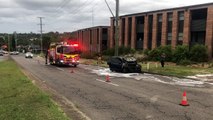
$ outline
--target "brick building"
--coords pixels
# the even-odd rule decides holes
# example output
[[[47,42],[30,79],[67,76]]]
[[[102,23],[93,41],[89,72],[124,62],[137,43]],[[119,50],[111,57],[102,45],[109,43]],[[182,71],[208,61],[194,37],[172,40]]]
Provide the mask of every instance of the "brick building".
[[[167,45],[171,45],[173,48],[178,45],[187,45],[191,46],[195,44],[205,44],[208,48],[208,54],[211,59],[213,55],[213,3],[206,3],[208,4],[203,4],[191,6],[181,7],[176,8],[159,10],[155,11],[145,12],[120,16],[119,23],[119,46],[128,46],[137,50],[138,49],[144,50],[145,49],[153,49],[157,47]],[[110,48],[114,47],[115,43],[114,36],[115,35],[114,18],[111,18],[110,34],[109,45]]]
[[[96,26],[98,27],[93,27],[79,30],[72,32],[71,35],[73,38],[76,38],[81,46],[81,49],[83,52],[98,53],[102,51],[107,49],[108,48],[109,40],[108,42],[109,38],[109,27],[107,26]]]

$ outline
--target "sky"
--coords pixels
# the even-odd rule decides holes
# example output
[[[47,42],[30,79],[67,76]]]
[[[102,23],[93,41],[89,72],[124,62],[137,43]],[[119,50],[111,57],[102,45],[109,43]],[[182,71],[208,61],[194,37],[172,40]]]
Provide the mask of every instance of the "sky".
[[[86,28],[94,26],[110,26],[110,18],[112,15],[109,10],[104,0],[0,0],[0,33],[12,33],[15,31],[18,33],[28,33],[32,32],[35,33],[39,33],[40,29],[39,25],[40,21],[38,17],[45,17],[42,19],[43,25],[43,33],[52,32],[71,32],[79,29]],[[120,10],[119,14],[122,15],[137,13],[155,10],[192,5],[207,3],[212,3],[212,0],[120,0]],[[106,0],[114,13],[115,10],[115,0]]]

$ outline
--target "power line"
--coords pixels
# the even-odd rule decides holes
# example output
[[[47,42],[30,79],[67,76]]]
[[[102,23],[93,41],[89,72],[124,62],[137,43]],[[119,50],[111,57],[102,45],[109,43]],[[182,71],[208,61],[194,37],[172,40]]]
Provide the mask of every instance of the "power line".
[[[62,11],[62,7],[63,8],[71,2],[73,0],[63,0],[58,6],[56,9],[56,11],[55,15],[58,14],[59,14],[60,10],[59,12],[60,8]]]
[[[95,1],[93,1],[88,4],[87,4],[88,0],[87,0],[85,1],[84,1],[82,5],[79,7],[75,9],[71,12],[67,14],[66,13],[66,16],[70,15],[68,16],[73,18],[75,15],[79,15],[76,13],[80,13],[82,11],[86,9],[84,8],[88,8],[91,9],[93,6],[93,8],[101,1],[97,1],[92,7],[87,7],[94,2]],[[60,26],[62,27],[58,27],[61,28],[65,26]],[[85,7],[84,6],[86,5],[89,5]],[[64,15],[63,15],[60,17],[65,16],[65,15]],[[77,25],[76,23],[75,25]]]
[[[85,0],[82,5],[77,8],[72,10],[73,11],[69,13],[61,16],[61,17],[67,15],[65,16],[69,16],[69,18],[73,18],[77,15],[81,15],[79,14],[84,11],[88,11],[88,9],[93,9],[92,22],[92,26],[94,26],[94,11],[96,11],[100,9],[104,9],[102,8],[106,6],[103,4],[97,5],[101,2],[105,2],[103,1],[97,1],[94,3],[94,1],[93,1],[89,3],[88,4],[88,0]],[[65,27],[66,22],[63,23],[63,24],[58,27],[54,27],[54,29],[52,24],[52,26],[49,26],[52,28],[57,31],[57,29],[59,29]],[[73,24],[73,26],[78,26],[79,24],[80,23],[77,23]],[[59,20],[61,19],[57,19],[53,22],[55,22]],[[90,7],[90,4],[95,4],[94,5]],[[98,9],[94,9],[97,7],[98,5]],[[78,27],[77,27],[75,28],[80,28]],[[50,25],[49,23],[48,25]],[[86,5],[88,6],[85,6]]]
[[[114,17],[115,17],[107,1],[108,0],[105,0],[105,2],[112,15]]]

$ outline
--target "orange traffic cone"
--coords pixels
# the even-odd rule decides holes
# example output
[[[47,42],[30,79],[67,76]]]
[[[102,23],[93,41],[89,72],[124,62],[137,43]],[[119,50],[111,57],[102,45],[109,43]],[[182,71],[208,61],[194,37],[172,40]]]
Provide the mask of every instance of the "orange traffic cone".
[[[111,82],[109,76],[110,75],[106,75],[106,82]]]
[[[71,69],[70,73],[74,73],[73,69]]]
[[[184,90],[182,101],[180,104],[180,105],[185,106],[189,106],[189,104],[187,102],[186,92]]]

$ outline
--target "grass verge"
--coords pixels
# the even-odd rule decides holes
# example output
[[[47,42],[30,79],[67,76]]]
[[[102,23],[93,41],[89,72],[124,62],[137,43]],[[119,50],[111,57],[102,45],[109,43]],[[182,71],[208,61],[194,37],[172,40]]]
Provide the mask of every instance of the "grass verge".
[[[30,80],[22,73],[18,67],[12,60],[10,60],[6,61],[0,62],[0,115],[0,119],[5,120],[68,120],[68,118],[58,106],[53,103],[48,95],[32,84],[31,80]]]
[[[213,68],[209,68],[195,67],[185,66],[169,65],[165,65],[165,66],[163,69],[160,65],[160,63],[155,63],[151,62],[150,64],[149,62],[149,66],[147,62],[147,64],[141,64],[142,66],[142,70],[146,72],[155,73],[165,75],[181,77],[192,76],[198,74],[212,74],[213,72]]]

